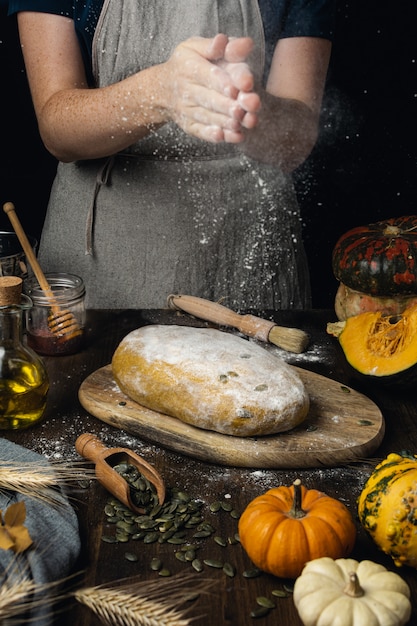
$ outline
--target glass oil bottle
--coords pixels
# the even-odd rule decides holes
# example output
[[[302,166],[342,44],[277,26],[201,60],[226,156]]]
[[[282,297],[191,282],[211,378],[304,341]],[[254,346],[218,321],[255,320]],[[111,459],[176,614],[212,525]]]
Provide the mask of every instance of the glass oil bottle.
[[[0,277],[0,429],[4,430],[13,429],[24,429],[38,422],[43,417],[49,385],[47,371],[40,357],[31,349],[24,345],[22,338],[22,327],[23,313],[33,305],[28,296],[21,294],[22,279],[18,277],[8,277]]]

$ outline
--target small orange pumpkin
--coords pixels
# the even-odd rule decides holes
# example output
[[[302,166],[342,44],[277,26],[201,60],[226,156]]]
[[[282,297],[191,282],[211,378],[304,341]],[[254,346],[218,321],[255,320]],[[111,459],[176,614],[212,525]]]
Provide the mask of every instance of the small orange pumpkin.
[[[290,487],[282,486],[271,489],[256,498],[246,507],[239,520],[239,532],[240,542],[255,566],[264,571],[283,578],[295,578],[299,576],[304,566],[308,561],[325,556],[335,559],[347,557],[352,551],[356,538],[356,528],[351,513],[343,503],[317,490],[307,490],[298,479]]]

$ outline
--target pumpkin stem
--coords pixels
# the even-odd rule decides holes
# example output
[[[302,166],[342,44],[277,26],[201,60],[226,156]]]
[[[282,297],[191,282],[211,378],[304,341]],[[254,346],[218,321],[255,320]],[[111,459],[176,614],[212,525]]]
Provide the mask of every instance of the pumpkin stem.
[[[297,478],[293,483],[293,487],[294,491],[292,508],[289,512],[290,516],[296,519],[304,517],[306,513],[302,508],[302,497],[301,480]]]
[[[384,228],[383,233],[383,235],[390,235],[395,236],[401,233],[401,229],[398,226],[394,225],[388,225]]]
[[[364,591],[360,584],[356,572],[349,572],[349,581],[343,591],[347,595],[351,597],[360,597],[364,595]]]

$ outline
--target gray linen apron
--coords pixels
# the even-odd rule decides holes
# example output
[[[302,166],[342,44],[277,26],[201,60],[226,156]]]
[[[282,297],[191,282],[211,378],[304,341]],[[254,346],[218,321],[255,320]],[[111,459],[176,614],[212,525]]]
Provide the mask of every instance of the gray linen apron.
[[[259,309],[302,308],[310,303],[308,272],[301,236],[300,215],[291,179],[275,167],[258,164],[242,155],[238,147],[227,144],[213,145],[187,135],[173,123],[168,123],[121,154],[107,160],[60,164],[52,192],[39,252],[40,262],[46,271],[66,271],[80,275],[86,283],[87,306],[91,308],[162,308],[169,293],[183,293],[221,301],[227,306],[237,309],[255,308]],[[211,37],[220,32],[233,36],[251,35],[257,45],[250,61],[256,76],[262,76],[264,63],[264,34],[257,0],[105,0],[93,44],[93,68],[99,87],[111,84],[135,72],[166,60],[178,43],[194,35]]]

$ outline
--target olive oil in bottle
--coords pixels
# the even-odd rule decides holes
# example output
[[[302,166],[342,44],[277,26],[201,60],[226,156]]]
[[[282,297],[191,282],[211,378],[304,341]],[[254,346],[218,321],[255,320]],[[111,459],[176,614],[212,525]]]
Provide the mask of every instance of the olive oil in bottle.
[[[14,277],[0,277],[0,429],[21,429],[29,427],[37,422],[43,417],[49,385],[46,369],[40,357],[22,342],[22,314],[27,308],[32,306],[31,299],[21,293],[21,279]],[[18,290],[11,296],[11,286]]]

